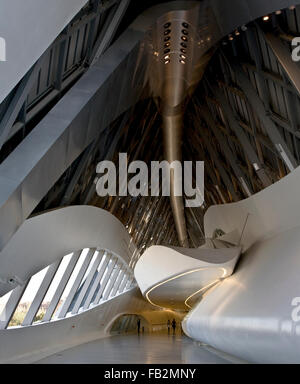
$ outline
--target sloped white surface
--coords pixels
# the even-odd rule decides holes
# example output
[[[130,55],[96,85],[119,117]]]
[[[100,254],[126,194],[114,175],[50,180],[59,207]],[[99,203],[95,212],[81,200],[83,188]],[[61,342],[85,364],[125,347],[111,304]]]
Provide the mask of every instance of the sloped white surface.
[[[88,1],[86,0],[0,0],[0,37],[4,38],[6,42],[6,62],[0,61],[0,104],[4,99],[17,84],[51,44],[64,28]]]
[[[182,248],[173,248],[162,246],[152,246],[146,250],[137,263],[134,272],[136,280],[143,295],[151,302],[163,307],[177,309],[187,309],[185,302],[188,297],[196,292],[212,283],[231,275],[241,252],[241,247],[215,249],[211,248],[200,248],[191,250]]]

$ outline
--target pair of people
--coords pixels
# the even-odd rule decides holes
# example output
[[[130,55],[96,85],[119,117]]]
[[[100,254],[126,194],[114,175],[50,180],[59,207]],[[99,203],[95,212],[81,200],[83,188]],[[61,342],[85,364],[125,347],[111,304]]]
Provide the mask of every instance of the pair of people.
[[[170,329],[171,325],[172,325],[173,333],[174,335],[176,331],[176,326],[177,324],[175,319],[172,320],[172,323],[171,323],[169,319],[168,318],[167,326],[168,330],[168,334],[170,333]]]
[[[170,333],[170,329],[172,325],[173,333],[174,335],[176,331],[176,328],[177,324],[175,319],[172,320],[172,324],[168,318],[167,326],[168,330],[168,334]],[[137,326],[138,334],[140,334],[141,320],[138,318],[137,322]]]

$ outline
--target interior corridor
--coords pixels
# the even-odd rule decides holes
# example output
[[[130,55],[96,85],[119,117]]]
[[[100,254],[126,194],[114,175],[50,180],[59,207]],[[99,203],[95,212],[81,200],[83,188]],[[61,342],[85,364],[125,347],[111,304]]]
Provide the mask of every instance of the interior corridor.
[[[187,337],[179,334],[173,335],[171,331],[170,335],[158,332],[150,334],[132,334],[116,336],[98,340],[84,344],[78,346],[53,355],[37,362],[37,364],[78,364],[82,363],[91,364],[159,364],[225,364],[238,363],[237,359],[219,352],[213,350],[205,346],[201,346]]]

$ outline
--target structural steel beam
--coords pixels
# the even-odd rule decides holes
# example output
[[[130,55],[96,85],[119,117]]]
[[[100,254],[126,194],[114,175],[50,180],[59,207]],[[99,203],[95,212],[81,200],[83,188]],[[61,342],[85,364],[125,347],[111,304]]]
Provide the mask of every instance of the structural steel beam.
[[[290,171],[293,171],[298,165],[296,160],[283,139],[277,127],[267,113],[264,104],[257,94],[249,79],[245,74],[240,66],[234,63],[230,63],[235,73],[237,80],[238,84],[241,88],[253,109],[257,114],[264,126],[270,139],[275,147],[279,153],[282,159]]]
[[[101,41],[99,46],[97,49],[91,64],[93,66],[106,49],[107,49],[111,42],[123,17],[129,5],[130,1],[131,0],[121,0],[115,13],[114,14],[112,19],[106,24],[106,28],[104,28],[105,32],[103,36],[101,35],[100,34],[100,39]]]
[[[227,188],[231,195],[234,201],[238,201],[239,199],[236,193],[233,185],[231,180],[218,157],[216,152],[212,146],[212,145],[206,133],[204,133],[201,129],[197,129],[203,139],[205,143],[205,145],[209,153],[211,158],[214,162],[218,169],[222,179]]]
[[[78,313],[84,298],[89,288],[95,274],[104,256],[104,252],[99,252],[96,257],[91,267],[87,276],[86,277],[82,287],[81,288],[78,297],[77,297],[73,307],[71,313],[74,314]]]
[[[74,252],[62,277],[57,287],[50,304],[42,320],[43,322],[50,321],[56,309],[60,299],[67,284],[77,263],[80,256],[81,252]]]
[[[122,267],[122,263],[120,260],[118,264],[116,264],[115,269],[111,274],[110,281],[103,294],[103,300],[106,301],[109,297],[118,276],[121,268]]]
[[[87,269],[92,259],[92,257],[95,251],[95,249],[90,249],[85,257],[85,258],[75,279],[69,293],[61,307],[57,316],[58,319],[63,318],[65,317],[74,298],[82,280]]]
[[[50,285],[59,267],[61,260],[59,260],[54,263],[48,267],[47,271],[43,279],[33,300],[24,319],[22,323],[22,326],[28,326],[32,324],[37,313],[49,288]]]
[[[108,266],[104,277],[99,290],[95,298],[94,304],[99,304],[100,301],[102,297],[104,291],[106,287],[111,276],[111,274],[117,262],[117,258],[116,257],[111,255],[110,258],[110,262]]]
[[[95,293],[98,290],[96,289],[100,289],[100,282],[105,272],[108,265],[110,259],[109,258],[107,254],[107,252],[104,253],[105,259],[93,283],[92,284],[91,288],[89,289],[89,293],[84,303],[83,308],[84,310],[88,309],[91,303]]]
[[[29,281],[29,279],[24,285],[16,287],[12,292],[0,316],[0,330],[6,329],[8,326],[14,314],[25,291],[28,285]]]
[[[273,52],[279,62],[283,68],[291,82],[297,91],[300,97],[300,69],[298,64],[292,60],[291,53],[290,51],[280,38],[270,33],[264,33],[265,40]]]
[[[251,186],[249,185],[245,176],[242,170],[240,169],[238,160],[233,152],[229,146],[221,131],[217,128],[208,108],[202,111],[201,116],[205,120],[207,124],[214,134],[219,143],[219,144],[222,149],[225,156],[228,160],[231,166],[245,193],[249,198],[253,193]]]
[[[110,297],[114,297],[117,293],[119,289],[121,283],[123,279],[126,272],[126,269],[123,267],[120,272],[115,284],[111,293]]]
[[[78,157],[99,135],[108,125],[136,103],[142,91],[143,84],[132,84],[132,76],[134,72],[137,55],[137,48],[144,35],[144,31],[140,29],[133,30],[129,28],[115,44],[113,49],[107,51],[95,66],[82,77],[79,81],[60,101],[35,128],[17,148],[0,165],[0,252],[13,235],[51,188],[68,168]],[[120,85],[120,79],[124,81],[122,90],[111,103],[107,105],[107,92],[114,86]],[[126,61],[127,75],[123,74],[124,63]],[[120,71],[124,76],[120,78]],[[84,131],[81,126],[87,127]]]
[[[243,130],[239,125],[235,116],[223,93],[218,89],[216,89],[215,92],[217,98],[228,120],[229,124],[231,128],[235,133],[241,144],[248,158],[261,181],[264,187],[266,187],[272,184],[270,179],[263,168],[257,155]]]
[[[37,77],[40,66],[35,65],[25,76],[21,81],[17,88],[15,93],[12,99],[9,104],[7,109],[0,123],[0,150],[5,142],[16,119],[21,109],[24,104],[29,92],[31,89]]]

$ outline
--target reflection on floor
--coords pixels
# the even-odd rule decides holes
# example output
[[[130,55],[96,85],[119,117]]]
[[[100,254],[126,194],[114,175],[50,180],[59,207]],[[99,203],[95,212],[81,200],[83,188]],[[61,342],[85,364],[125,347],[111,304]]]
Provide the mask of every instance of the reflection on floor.
[[[201,346],[185,336],[159,333],[150,334],[132,334],[121,336],[116,336],[87,343],[53,355],[36,363],[45,364],[87,363],[92,364],[128,364],[136,363],[142,364],[229,364],[238,362],[232,358],[224,354],[218,353]]]

